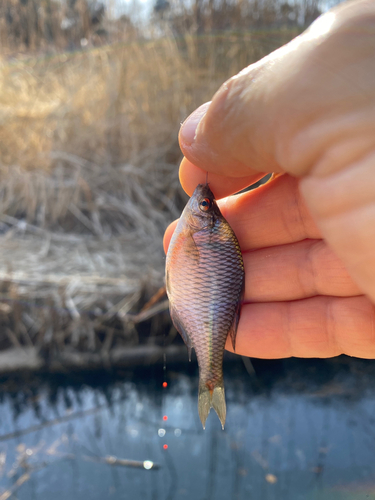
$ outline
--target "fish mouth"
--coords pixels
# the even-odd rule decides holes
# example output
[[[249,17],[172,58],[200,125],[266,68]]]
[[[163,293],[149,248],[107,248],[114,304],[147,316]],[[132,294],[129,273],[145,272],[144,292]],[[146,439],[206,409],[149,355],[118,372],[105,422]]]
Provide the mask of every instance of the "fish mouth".
[[[216,198],[210,188],[208,183],[205,184],[200,184],[196,186],[195,192],[193,195],[194,197],[194,194],[199,194],[203,197],[207,197],[213,200]]]

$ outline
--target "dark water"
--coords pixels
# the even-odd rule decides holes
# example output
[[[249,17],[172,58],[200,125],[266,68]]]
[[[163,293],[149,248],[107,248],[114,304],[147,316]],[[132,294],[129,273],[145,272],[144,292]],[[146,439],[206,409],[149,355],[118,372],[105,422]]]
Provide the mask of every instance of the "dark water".
[[[245,499],[268,500],[350,500],[375,499],[375,363],[343,358],[327,361],[312,360],[252,361],[256,372],[249,374],[241,360],[227,363],[225,369],[228,411],[226,429],[222,432],[218,417],[211,412],[207,422],[206,432],[202,430],[197,411],[197,374],[193,363],[178,367],[168,363],[166,373],[168,388],[163,388],[163,366],[156,366],[123,373],[64,377],[12,378],[0,380],[0,500],[130,499],[160,500],[185,499],[212,500]],[[105,462],[107,456],[136,461],[133,467]]]

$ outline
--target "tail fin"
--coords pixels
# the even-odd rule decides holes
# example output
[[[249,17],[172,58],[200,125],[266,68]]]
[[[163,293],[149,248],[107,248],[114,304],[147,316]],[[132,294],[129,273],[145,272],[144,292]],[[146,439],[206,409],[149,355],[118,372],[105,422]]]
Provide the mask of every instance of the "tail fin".
[[[222,425],[223,431],[226,418],[226,406],[225,399],[224,386],[222,385],[215,387],[212,392],[207,388],[206,384],[199,382],[198,408],[199,414],[204,430],[205,428],[205,423],[211,408],[214,408],[219,418]]]

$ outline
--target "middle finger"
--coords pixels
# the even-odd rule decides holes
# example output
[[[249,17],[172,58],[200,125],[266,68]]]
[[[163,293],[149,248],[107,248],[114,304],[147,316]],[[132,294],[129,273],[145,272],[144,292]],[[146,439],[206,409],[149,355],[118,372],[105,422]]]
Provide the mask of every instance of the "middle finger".
[[[296,243],[260,249],[243,254],[245,270],[245,302],[269,302],[298,300],[319,295],[342,297],[360,295],[360,291],[348,274],[343,264],[323,240],[304,240]]]

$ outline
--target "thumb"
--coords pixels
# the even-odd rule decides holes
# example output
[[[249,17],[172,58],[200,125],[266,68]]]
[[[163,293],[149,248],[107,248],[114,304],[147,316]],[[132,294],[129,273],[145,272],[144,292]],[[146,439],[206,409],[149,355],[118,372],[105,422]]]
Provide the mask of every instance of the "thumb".
[[[373,127],[367,127],[373,120],[374,98],[374,43],[373,30],[375,14],[375,2],[357,1],[343,4],[320,17],[308,30],[288,44],[247,68],[223,84],[210,102],[200,107],[183,123],[179,138],[182,151],[189,161],[202,169],[222,175],[237,177],[244,177],[257,172],[283,171],[298,176],[308,174],[321,157],[339,141],[344,143],[349,139],[354,148],[367,148],[369,143],[373,143]]]

